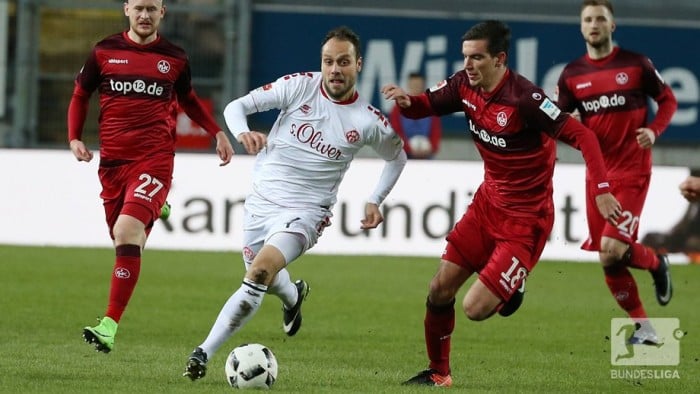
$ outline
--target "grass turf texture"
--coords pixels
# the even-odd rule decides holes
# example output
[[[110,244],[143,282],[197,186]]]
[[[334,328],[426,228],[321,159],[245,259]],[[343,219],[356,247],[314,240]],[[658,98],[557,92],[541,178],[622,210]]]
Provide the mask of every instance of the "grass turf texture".
[[[0,348],[0,392],[114,393],[220,393],[230,390],[224,379],[224,361],[229,351],[241,343],[258,342],[270,347],[279,360],[279,376],[273,390],[282,392],[393,393],[426,392],[426,388],[400,386],[401,382],[427,366],[423,340],[424,305],[428,282],[437,267],[437,259],[372,256],[364,257],[306,255],[292,265],[293,279],[306,279],[313,289],[304,306],[304,323],[298,335],[290,339],[282,332],[280,304],[276,297],[268,295],[257,315],[210,360],[208,376],[194,383],[181,376],[188,354],[203,340],[225,300],[241,281],[243,266],[239,254],[146,250],[137,291],[121,322],[113,353],[97,353],[81,339],[82,326],[93,325],[105,309],[113,250],[0,246]],[[495,316],[484,322],[470,322],[458,309],[452,349],[453,391],[479,392],[695,392],[700,386],[700,324],[697,310],[700,288],[700,266],[673,266],[675,297],[667,307],[660,307],[655,301],[650,274],[634,271],[649,316],[679,318],[686,335],[680,342],[680,365],[668,367],[615,367],[610,364],[610,318],[623,316],[606,288],[599,265],[542,261],[530,277],[524,306],[510,318]],[[678,371],[679,379],[611,379],[611,369],[668,369]]]

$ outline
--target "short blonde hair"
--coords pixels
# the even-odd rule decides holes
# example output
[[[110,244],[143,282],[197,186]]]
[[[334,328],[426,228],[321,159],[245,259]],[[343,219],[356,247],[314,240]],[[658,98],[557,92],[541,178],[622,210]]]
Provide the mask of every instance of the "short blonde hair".
[[[584,0],[581,5],[581,9],[582,11],[585,7],[592,6],[602,6],[606,8],[610,11],[611,15],[614,15],[614,12],[612,3],[608,0]]]

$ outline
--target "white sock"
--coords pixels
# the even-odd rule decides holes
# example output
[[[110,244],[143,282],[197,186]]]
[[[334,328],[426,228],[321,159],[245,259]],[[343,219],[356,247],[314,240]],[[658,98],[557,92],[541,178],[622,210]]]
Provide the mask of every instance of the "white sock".
[[[298,298],[298,292],[295,284],[291,281],[289,273],[285,268],[278,272],[275,281],[268,287],[268,293],[273,294],[280,298],[284,305],[289,309],[293,307],[296,303]]]
[[[205,352],[210,360],[213,355],[230,337],[247,323],[257,311],[261,304],[267,290],[267,286],[257,284],[245,278],[240,288],[234,293],[229,298],[222,308],[210,332],[205,340],[200,346]]]
[[[640,325],[638,332],[642,332],[648,334],[656,335],[656,332],[650,321],[646,318],[645,319],[636,321],[641,324]]]

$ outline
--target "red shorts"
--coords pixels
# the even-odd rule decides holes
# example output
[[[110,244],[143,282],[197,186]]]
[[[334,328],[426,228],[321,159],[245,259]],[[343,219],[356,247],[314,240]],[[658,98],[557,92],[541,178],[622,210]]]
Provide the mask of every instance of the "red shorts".
[[[110,236],[114,238],[112,230],[119,215],[124,214],[134,217],[144,223],[149,233],[155,221],[160,215],[161,208],[165,202],[171,186],[174,163],[174,155],[161,155],[131,162],[111,162],[103,159],[98,170],[98,174],[102,187],[101,197],[104,205],[106,221],[110,231]]]
[[[538,262],[553,226],[554,216],[553,210],[538,217],[516,217],[508,212],[493,207],[486,201],[488,197],[478,193],[466,212],[447,237],[447,246],[441,258],[474,272],[479,272],[481,282],[505,302],[509,300],[514,291],[518,289],[525,278]]]
[[[637,241],[640,218],[650,183],[650,175],[646,176],[629,178],[617,180],[611,183],[611,192],[621,204],[623,211],[616,227],[610,224],[599,213],[595,200],[597,189],[590,182],[586,181],[586,191],[587,197],[586,210],[589,232],[589,238],[582,244],[581,249],[591,251],[600,251],[600,239],[604,236],[629,244]]]

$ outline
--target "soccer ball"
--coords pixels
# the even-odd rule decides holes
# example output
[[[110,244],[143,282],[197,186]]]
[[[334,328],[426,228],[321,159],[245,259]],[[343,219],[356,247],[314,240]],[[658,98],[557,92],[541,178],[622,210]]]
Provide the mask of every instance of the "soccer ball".
[[[425,136],[421,135],[417,135],[409,138],[409,144],[410,148],[413,153],[428,153],[432,150],[432,146],[430,140]]]
[[[242,389],[257,388],[267,389],[272,387],[277,377],[278,367],[276,358],[269,348],[260,344],[244,344],[232,350],[227,359],[225,365],[225,371],[228,383],[234,388]]]

